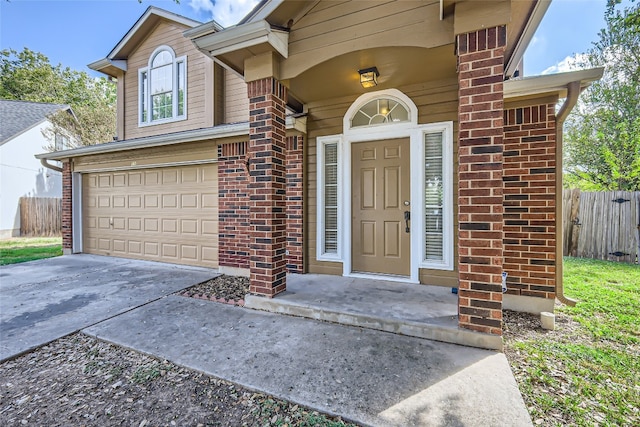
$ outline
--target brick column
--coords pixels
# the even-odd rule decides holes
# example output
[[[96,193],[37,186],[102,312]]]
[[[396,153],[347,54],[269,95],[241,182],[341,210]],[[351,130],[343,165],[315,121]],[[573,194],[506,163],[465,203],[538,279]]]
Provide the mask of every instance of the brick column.
[[[555,299],[556,245],[556,203],[555,199],[556,185],[556,127],[554,102],[505,110],[504,115],[505,128],[504,155],[504,268],[508,273],[508,294]]]
[[[247,150],[248,142],[236,142],[218,145],[219,221],[219,266],[249,269],[250,224],[249,211],[249,177],[247,167]]]
[[[303,273],[303,151],[304,137],[301,135],[295,136],[287,137],[286,170],[287,190],[287,249],[288,253],[287,258],[287,271],[291,273]]]
[[[249,189],[250,235],[250,292],[272,297],[286,289],[286,173],[285,169],[286,151],[285,118],[286,88],[275,78],[265,78],[248,83],[249,109],[250,113],[249,168]]]
[[[72,214],[73,210],[72,197],[72,176],[71,165],[69,161],[63,163],[62,182],[62,217],[61,221],[62,239],[63,254],[71,254],[73,249],[73,221]]]
[[[504,47],[506,43],[506,27],[500,26],[481,30],[457,36],[459,95],[459,195],[458,199],[459,213],[458,260],[459,282],[459,327],[501,336],[502,312],[501,275],[503,268],[503,88]]]

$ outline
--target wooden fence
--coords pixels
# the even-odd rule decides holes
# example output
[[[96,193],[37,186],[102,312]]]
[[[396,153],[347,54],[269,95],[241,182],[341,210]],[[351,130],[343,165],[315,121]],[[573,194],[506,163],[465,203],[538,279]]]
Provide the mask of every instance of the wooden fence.
[[[20,214],[21,236],[52,236],[61,234],[61,229],[62,207],[61,198],[45,198],[23,197],[20,200]]]
[[[575,190],[563,190],[563,254],[578,257],[598,259],[631,263],[638,263],[640,254],[640,192],[627,192],[623,191],[605,192],[583,192]]]

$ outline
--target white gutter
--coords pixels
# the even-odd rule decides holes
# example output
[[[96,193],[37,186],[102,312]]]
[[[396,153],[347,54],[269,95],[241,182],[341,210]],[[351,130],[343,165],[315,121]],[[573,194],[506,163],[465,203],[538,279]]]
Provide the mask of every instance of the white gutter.
[[[248,136],[250,127],[248,122],[240,122],[242,123],[227,124],[208,128],[182,132],[175,134],[166,134],[129,140],[86,146],[68,150],[64,150],[39,154],[35,155],[36,158],[43,160],[58,160],[82,156],[124,151],[184,143],[199,141],[210,139],[218,139],[239,136]],[[297,117],[288,116],[286,119],[286,130],[294,130],[306,133],[306,117]]]
[[[166,134],[118,142],[113,142],[48,153],[38,154],[35,158],[42,159],[50,159],[57,160],[66,158],[114,152],[169,145],[186,142],[191,142],[216,138],[221,138],[244,135],[248,134],[249,128],[248,122],[245,122],[228,125],[218,126],[211,128],[193,130],[177,134]]]
[[[107,67],[112,66],[123,71],[127,71],[127,60],[113,60],[106,58],[103,59],[99,60],[89,64],[86,66],[89,68],[96,71],[99,71]]]
[[[537,0],[530,18],[527,21],[521,37],[519,38],[515,48],[505,67],[504,76],[509,79],[513,74],[541,22],[546,12],[550,5],[551,0]]]
[[[537,95],[545,93],[560,93],[563,98],[569,84],[577,81],[581,83],[582,87],[586,87],[592,82],[599,80],[603,76],[604,68],[599,67],[590,69],[537,76],[508,80],[503,83],[504,100],[505,99]]]

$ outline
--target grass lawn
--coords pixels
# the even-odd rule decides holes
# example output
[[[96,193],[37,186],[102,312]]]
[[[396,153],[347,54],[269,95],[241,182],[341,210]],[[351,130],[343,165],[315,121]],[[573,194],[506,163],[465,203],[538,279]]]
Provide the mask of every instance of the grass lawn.
[[[565,258],[564,269],[565,294],[579,301],[575,307],[556,306],[556,331],[544,331],[539,328],[519,331],[517,326],[510,332],[505,333],[505,350],[534,423],[538,425],[576,425],[581,426],[604,425],[640,426],[640,266],[585,259]],[[518,316],[513,313],[506,313],[506,329],[514,326],[509,324],[509,316]]]
[[[0,240],[0,265],[4,265],[18,263],[62,255],[62,239],[59,237],[49,237],[43,238],[39,237],[37,238],[15,238]]]

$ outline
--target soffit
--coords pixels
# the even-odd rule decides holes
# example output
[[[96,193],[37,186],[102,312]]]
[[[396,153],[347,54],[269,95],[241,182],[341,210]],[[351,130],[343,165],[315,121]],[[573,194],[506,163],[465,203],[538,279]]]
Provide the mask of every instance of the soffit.
[[[380,73],[376,90],[398,87],[435,80],[446,79],[456,75],[456,58],[454,54],[454,45],[448,45],[430,49],[414,47],[379,48],[353,52],[337,57],[313,67],[296,77],[286,81],[291,92],[301,101],[305,103],[349,95],[359,95],[371,90],[363,89],[359,82],[359,69],[376,66]]]

